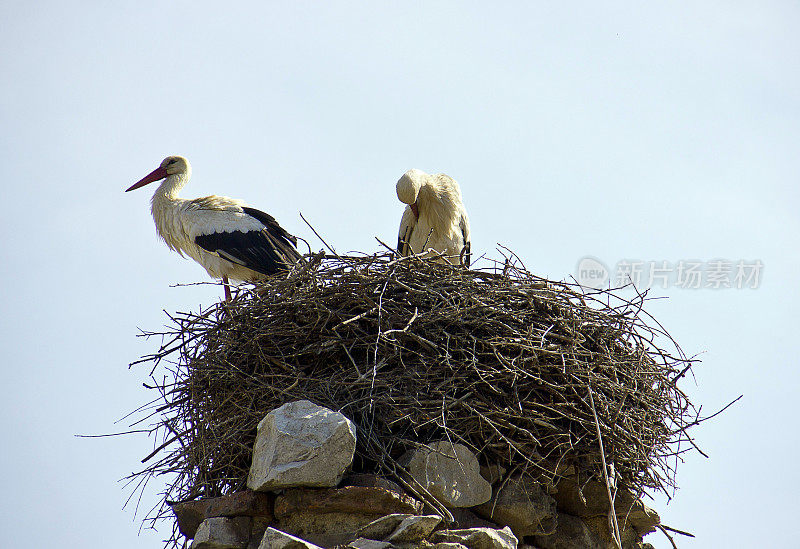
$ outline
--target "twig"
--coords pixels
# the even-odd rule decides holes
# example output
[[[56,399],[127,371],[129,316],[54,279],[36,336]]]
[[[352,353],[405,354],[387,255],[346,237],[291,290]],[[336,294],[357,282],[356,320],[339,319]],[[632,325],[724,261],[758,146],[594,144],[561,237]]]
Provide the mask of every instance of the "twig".
[[[613,538],[619,549],[622,549],[621,537],[616,515],[615,501],[611,491],[611,484],[608,475],[608,468],[606,461],[605,454],[599,420],[598,419],[592,391],[591,385],[587,385],[590,402],[595,424],[603,470],[603,474],[607,491],[608,498],[610,506],[609,515],[611,524],[613,528]]]
[[[688,537],[693,538],[697,537],[694,534],[674,528],[666,525],[660,524],[659,527],[672,532]]]
[[[670,535],[665,527],[661,525],[656,525],[656,526],[668,539],[673,548],[674,549],[678,549],[678,548],[672,536]]]
[[[323,244],[331,253],[338,257],[338,253],[322,238],[316,230],[306,219],[300,211],[299,213],[301,218]]]

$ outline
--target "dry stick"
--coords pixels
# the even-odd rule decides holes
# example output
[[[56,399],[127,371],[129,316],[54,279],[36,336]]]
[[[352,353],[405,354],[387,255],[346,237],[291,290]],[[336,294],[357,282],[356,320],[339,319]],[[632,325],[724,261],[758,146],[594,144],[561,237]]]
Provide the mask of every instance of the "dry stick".
[[[364,317],[378,310],[378,307],[373,307],[373,308],[360,314],[341,322],[332,328],[334,330],[347,325]]]
[[[72,436],[79,438],[99,438],[126,435],[137,433],[150,433],[152,430],[147,429],[143,430],[131,430],[129,431],[97,435],[86,435],[76,434]]]
[[[599,421],[597,415],[593,396],[593,392],[590,385],[587,385],[591,406],[596,428],[603,468],[603,473],[610,505],[610,511],[609,509],[611,523],[613,527],[613,538],[619,549],[622,549],[621,537],[617,520],[614,498],[611,493],[610,482],[608,476],[608,472]]]
[[[391,272],[387,278],[379,296],[377,310],[378,313],[377,328],[378,333],[374,345],[375,345],[373,363],[372,377],[370,389],[370,394],[371,396],[374,389],[375,378],[377,374],[377,368],[378,364],[377,355],[382,333],[381,330],[381,318],[383,309],[382,307],[383,297],[389,282],[394,271]],[[370,412],[372,409],[372,405],[373,401],[371,399],[370,404]]]
[[[338,253],[322,238],[316,230],[305,218],[301,212],[298,212],[301,218],[314,233],[325,246],[329,251],[337,257],[340,257]]]
[[[386,458],[391,462],[395,479],[405,488],[417,496],[422,501],[439,513],[446,522],[452,524],[455,520],[451,512],[440,502],[419,482],[414,477],[409,474],[394,460],[386,454]],[[398,469],[406,473],[408,480],[403,475],[398,472]]]
[[[376,237],[375,236],[376,241],[385,248],[393,255],[399,253],[399,250],[396,250],[392,248],[381,240],[380,238]]]
[[[684,531],[665,525],[661,524],[660,527],[664,529],[684,536],[693,538],[697,537],[695,535],[689,532]]]
[[[678,548],[673,538],[661,524],[655,526],[667,537],[673,548],[674,549],[678,549]]]
[[[699,418],[692,422],[689,426],[693,426],[695,425],[713,418],[722,413],[742,398],[744,397],[741,395],[735,399],[718,411],[709,416],[703,418]]]
[[[180,439],[181,435],[177,435],[162,444],[154,450],[147,456],[141,460],[141,464],[146,462],[157,454],[161,450],[165,448],[174,442]]]
[[[403,329],[393,329],[382,332],[382,334],[384,337],[389,334],[394,333],[406,333],[418,316],[418,309],[419,308],[415,307],[414,313],[411,318]]]

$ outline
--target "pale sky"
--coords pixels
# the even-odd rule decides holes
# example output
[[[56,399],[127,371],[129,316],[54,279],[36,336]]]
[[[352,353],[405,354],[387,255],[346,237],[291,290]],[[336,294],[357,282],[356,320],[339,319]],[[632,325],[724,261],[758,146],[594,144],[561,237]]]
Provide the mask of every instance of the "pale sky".
[[[758,289],[653,289],[650,309],[689,354],[704,353],[685,389],[709,414],[743,393],[738,405],[694,433],[710,460],[693,453],[678,470],[679,489],[671,503],[653,502],[664,523],[697,534],[696,540],[678,539],[681,548],[796,547],[794,487],[798,485],[798,433],[793,421],[798,393],[796,334],[800,176],[800,8],[793,2],[550,3],[420,2],[4,2],[0,3],[0,177],[3,192],[0,338],[4,352],[0,406],[0,468],[6,475],[0,498],[2,545],[15,548],[68,547],[159,548],[170,527],[141,533],[119,479],[136,469],[153,444],[143,437],[84,439],[73,435],[110,433],[126,427],[114,422],[151,397],[141,384],[148,372],[126,366],[158,345],[135,337],[139,329],[157,329],[167,321],[163,311],[196,310],[221,298],[220,286],[172,286],[209,280],[201,267],[176,255],[157,240],[149,212],[150,187],[128,194],[122,192],[172,153],[189,157],[194,171],[184,197],[218,194],[237,197],[275,216],[286,229],[319,245],[297,215],[301,211],[339,251],[377,251],[376,237],[394,243],[402,208],[393,191],[397,178],[410,168],[447,173],[459,181],[472,224],[473,254],[497,257],[496,243],[511,247],[536,274],[562,280],[574,275],[581,257],[594,256],[612,268],[620,261],[762,261]],[[661,549],[671,547],[660,533],[645,538]]]

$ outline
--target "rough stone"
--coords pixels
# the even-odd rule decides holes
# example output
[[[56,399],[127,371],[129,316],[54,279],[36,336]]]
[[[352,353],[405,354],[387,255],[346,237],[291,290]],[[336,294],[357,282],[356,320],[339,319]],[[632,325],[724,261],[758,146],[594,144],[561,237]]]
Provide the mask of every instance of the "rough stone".
[[[584,484],[579,484],[576,476],[560,479],[556,487],[557,491],[553,496],[560,511],[576,516],[585,518],[598,517],[607,517],[610,505],[605,484],[595,481],[590,481]],[[622,489],[617,492],[615,499],[615,509],[620,527],[623,531],[627,526],[631,526],[642,536],[655,531],[655,526],[660,524],[660,518],[656,511],[646,506],[642,501],[637,499],[627,490]]]
[[[266,528],[270,527],[274,521],[274,517],[267,519],[263,517],[252,517],[250,529],[250,540],[247,546],[247,549],[258,549]]]
[[[337,485],[352,462],[356,443],[356,430],[354,424],[342,414],[314,404],[306,400],[288,403],[268,413],[258,425],[247,486],[253,490],[266,491],[298,486],[317,487],[329,487]]]
[[[488,482],[493,485],[497,482],[502,479],[505,474],[507,470],[503,466],[496,464],[487,466],[481,465],[480,468],[480,473],[483,478]]]
[[[501,528],[498,524],[480,517],[471,510],[462,508],[454,508],[449,510],[453,516],[455,522],[451,529],[464,529],[484,527],[493,528]]]
[[[455,542],[440,542],[433,545],[432,549],[468,549],[467,547],[459,543]]]
[[[285,532],[269,527],[266,530],[258,549],[322,549],[317,546],[302,539],[291,535]]]
[[[571,515],[580,517],[595,516],[606,514],[610,507],[606,486],[598,481],[579,482],[578,476],[572,475],[558,480],[556,487],[556,492],[553,496],[560,510]],[[628,491],[619,490],[614,504],[618,511],[631,506],[635,500]]]
[[[205,520],[201,523],[197,530],[192,543],[189,549],[244,549],[248,543],[251,518],[247,517],[228,518],[224,517],[213,517]]]
[[[362,527],[356,534],[366,538],[384,540],[390,536],[404,520],[415,515],[409,514],[391,514],[379,518]]]
[[[605,484],[595,481],[580,483],[575,475],[559,479],[556,485],[557,491],[553,496],[557,503],[559,510],[574,516],[581,517],[595,516],[607,514],[610,507]],[[615,506],[618,513],[634,504],[634,498],[626,490],[619,490],[615,500]]]
[[[582,518],[589,528],[602,542],[605,549],[617,549],[616,543],[613,541],[613,537],[607,516],[599,516],[595,517]],[[622,549],[642,549],[642,535],[638,533],[636,529],[631,526],[627,526],[622,532],[621,537],[622,545]]]
[[[363,473],[351,473],[344,476],[339,487],[346,487],[350,486],[361,487],[376,487],[396,492],[400,494],[405,494],[405,491],[395,482],[373,474]]]
[[[408,471],[414,479],[427,489],[431,494],[448,507],[470,507],[484,503],[490,499],[492,492],[491,486],[480,474],[480,467],[476,457],[466,446],[445,441],[440,441],[415,450],[407,455],[403,461],[407,464]]]
[[[557,528],[551,535],[540,535],[534,536],[535,544],[542,549],[600,549],[606,546],[602,542],[589,528],[584,521],[577,517],[559,512],[557,520]]]
[[[555,500],[547,494],[540,484],[530,477],[515,476],[496,489],[500,491],[488,502],[473,509],[478,515],[491,520],[501,526],[509,526],[518,538],[530,535],[550,533],[554,530],[557,511]]]
[[[409,514],[419,514],[422,510],[423,504],[411,497],[381,488],[371,487],[346,487],[342,488],[314,489],[289,489],[275,499],[274,514],[276,518],[281,519],[298,512],[340,512],[381,516],[398,513]]]
[[[328,513],[312,512],[297,512],[278,521],[277,526],[283,531],[323,547],[331,547],[344,544],[358,537],[357,533],[361,528],[375,519],[377,515],[369,515],[354,513],[332,512]]]
[[[423,504],[408,496],[380,488],[372,487],[346,487],[342,488],[312,489],[289,489],[276,498],[274,512],[278,527],[286,532],[325,547],[345,543],[357,537],[374,538],[363,534],[356,534],[362,527],[385,515],[397,514],[416,515],[421,512]]]
[[[438,526],[442,519],[436,515],[423,515],[421,516],[412,516],[405,518],[391,534],[386,539],[386,541],[399,543],[404,542],[415,542],[420,541],[428,537],[434,529]]]
[[[261,493],[250,491],[243,491],[228,496],[176,503],[171,505],[177,521],[180,533],[189,538],[195,537],[196,531],[204,519],[215,517],[256,516],[272,519],[272,508],[274,497],[270,494]]]
[[[558,492],[556,486],[561,479],[565,477],[572,477],[576,475],[576,468],[572,465],[567,465],[561,462],[554,463],[543,459],[541,466],[547,471],[552,472],[554,476],[546,483],[545,488],[548,494],[552,495]]]
[[[505,527],[499,530],[490,528],[480,528],[453,530],[443,530],[433,533],[431,537],[431,542],[439,544],[443,542],[460,544],[470,549],[517,549],[518,541],[509,527]]]
[[[636,530],[639,535],[643,536],[656,531],[656,526],[660,524],[660,517],[656,511],[643,504],[641,501],[637,501],[633,506],[627,516],[626,524],[631,526]]]
[[[394,546],[388,542],[364,538],[360,538],[352,541],[345,547],[353,549],[388,549]]]

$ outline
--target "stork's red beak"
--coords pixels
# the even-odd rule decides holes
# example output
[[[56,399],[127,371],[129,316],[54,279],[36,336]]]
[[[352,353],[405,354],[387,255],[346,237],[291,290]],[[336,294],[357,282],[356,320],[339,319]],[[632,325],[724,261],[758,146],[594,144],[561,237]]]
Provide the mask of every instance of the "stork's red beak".
[[[166,178],[168,175],[166,169],[167,168],[159,167],[146,176],[142,179],[124,191],[127,192],[137,189],[146,185],[152,182],[160,180]]]
[[[416,201],[415,203],[411,204],[410,207],[414,215],[416,220],[419,220],[419,214],[418,205]]]

